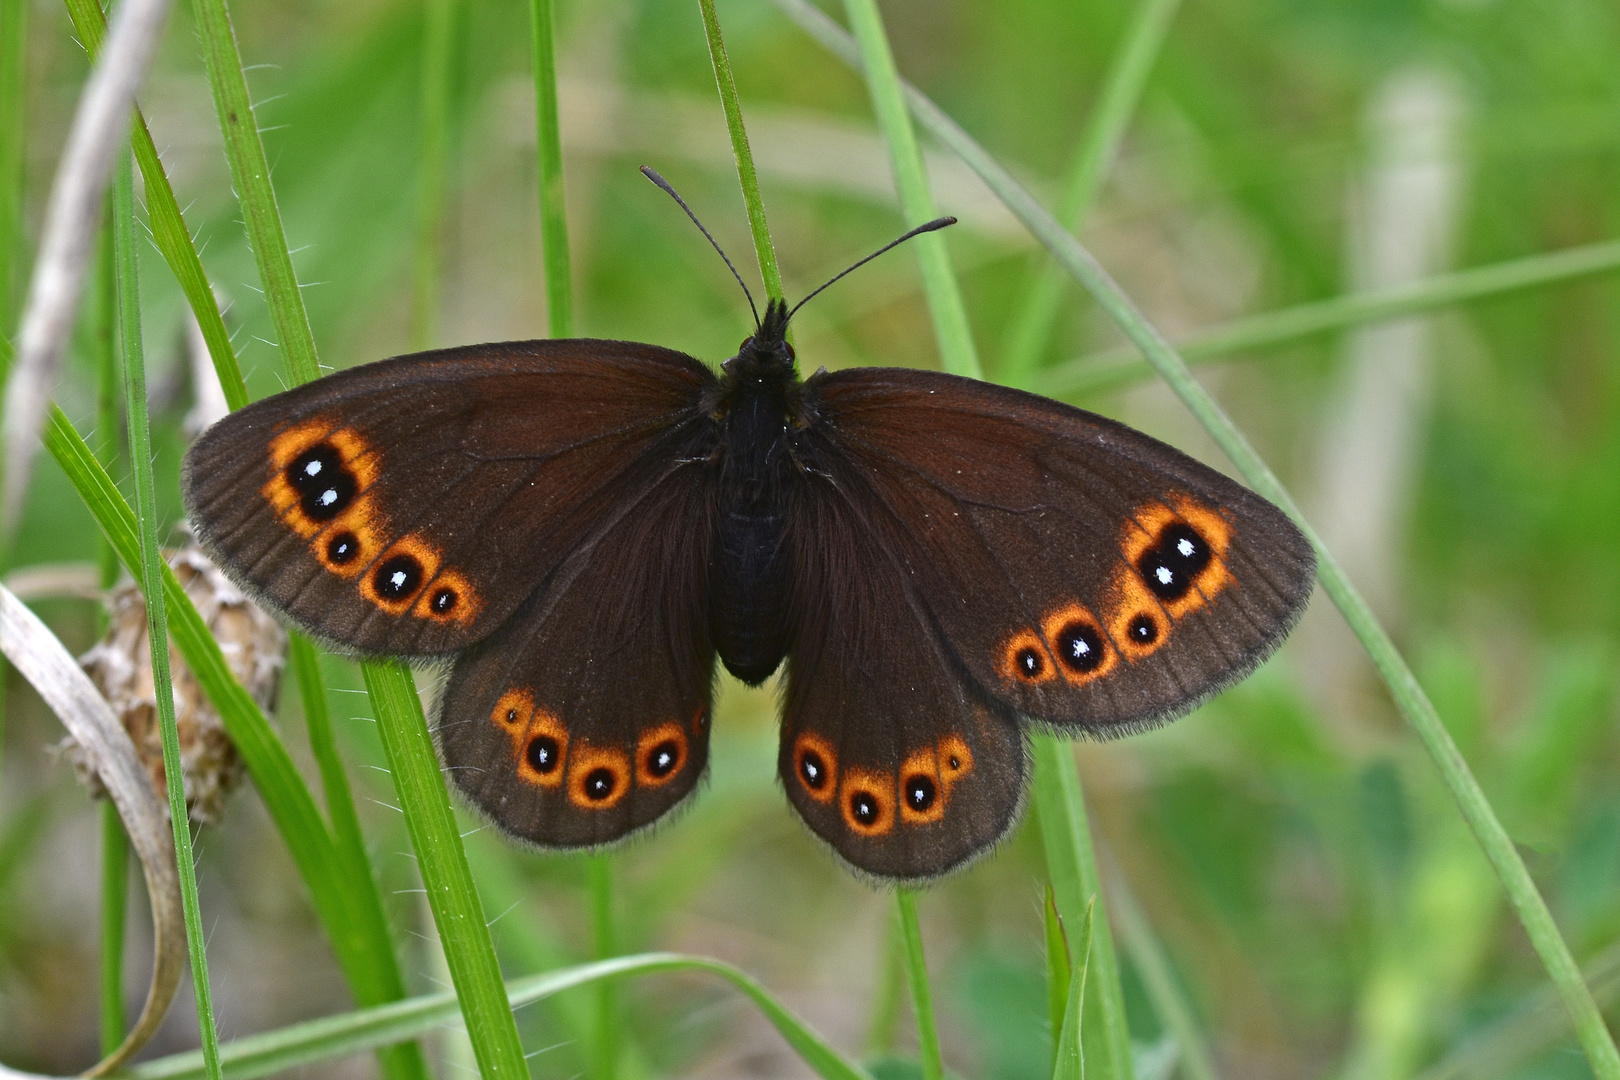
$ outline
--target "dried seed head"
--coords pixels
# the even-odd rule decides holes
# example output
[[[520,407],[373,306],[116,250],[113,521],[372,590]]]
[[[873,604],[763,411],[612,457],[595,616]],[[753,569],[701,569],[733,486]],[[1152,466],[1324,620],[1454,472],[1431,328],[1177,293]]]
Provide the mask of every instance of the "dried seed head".
[[[286,637],[282,629],[223,575],[195,543],[169,554],[169,563],[220,646],[233,673],[265,711],[272,710],[286,656]],[[161,796],[166,791],[161,736],[157,720],[144,598],[133,582],[123,582],[109,596],[110,625],[107,634],[80,661],[128,731]],[[227,798],[240,783],[244,766],[218,715],[171,644],[171,662],[178,736],[189,819],[198,826],[219,821]],[[63,746],[80,777],[98,798],[104,794],[99,780],[87,767],[81,751],[69,739]]]

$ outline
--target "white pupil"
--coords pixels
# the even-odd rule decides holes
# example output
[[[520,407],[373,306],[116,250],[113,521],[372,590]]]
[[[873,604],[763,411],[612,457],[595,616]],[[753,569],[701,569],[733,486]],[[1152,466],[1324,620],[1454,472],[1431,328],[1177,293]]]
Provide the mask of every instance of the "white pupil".
[[[307,463],[305,470],[307,477],[316,477],[321,471],[323,467],[323,463],[317,459]]]
[[[806,761],[805,764],[805,773],[813,780],[819,776],[819,770],[813,762]]]
[[[406,581],[406,574],[402,571],[395,571],[390,577],[390,583],[396,588],[402,588]]]
[[[1184,558],[1191,558],[1195,551],[1195,546],[1191,540],[1186,538],[1181,538],[1177,544],[1177,550]]]
[[[1174,576],[1172,571],[1167,567],[1161,566],[1156,569],[1155,574],[1162,584],[1169,585],[1172,581]]]
[[[1085,640],[1077,637],[1073,640],[1072,652],[1075,657],[1082,657],[1090,653],[1091,648]]]
[[[319,498],[321,505],[325,506],[329,506],[337,501],[338,494],[335,489],[328,489],[322,492]]]
[[[657,763],[660,768],[667,768],[673,759],[668,752],[663,752],[658,755]]]

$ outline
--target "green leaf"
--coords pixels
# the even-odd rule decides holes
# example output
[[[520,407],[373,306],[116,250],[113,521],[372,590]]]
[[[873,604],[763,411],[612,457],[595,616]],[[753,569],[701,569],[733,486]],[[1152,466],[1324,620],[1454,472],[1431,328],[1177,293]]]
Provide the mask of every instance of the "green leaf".
[[[1082,1015],[1085,997],[1085,989],[1091,951],[1093,925],[1092,916],[1096,897],[1088,901],[1077,946],[1078,963],[1074,965],[1067,991],[1053,1072],[1053,1080],[1085,1080]]]

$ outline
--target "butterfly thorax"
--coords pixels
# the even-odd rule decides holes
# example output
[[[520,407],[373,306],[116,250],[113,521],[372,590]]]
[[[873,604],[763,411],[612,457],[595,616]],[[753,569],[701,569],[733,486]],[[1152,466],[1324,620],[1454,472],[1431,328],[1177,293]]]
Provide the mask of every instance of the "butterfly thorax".
[[[720,540],[710,578],[710,630],[715,646],[728,670],[747,683],[757,684],[772,674],[786,653],[787,564],[785,554],[787,499],[795,471],[793,445],[808,420],[804,388],[795,371],[793,351],[785,339],[786,307],[773,299],[757,332],[743,343],[736,356],[726,362],[708,410],[718,430]]]

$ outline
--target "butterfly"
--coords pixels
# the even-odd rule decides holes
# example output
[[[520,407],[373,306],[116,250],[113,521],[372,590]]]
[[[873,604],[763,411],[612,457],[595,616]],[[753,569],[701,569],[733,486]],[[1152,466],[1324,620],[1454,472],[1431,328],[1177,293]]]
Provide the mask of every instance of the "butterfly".
[[[939,877],[993,848],[1019,819],[1028,778],[1027,733],[1108,736],[1142,730],[1184,713],[1265,660],[1297,621],[1312,591],[1312,547],[1282,511],[1212,468],[1116,421],[1021,391],[932,371],[873,367],[798,376],[785,303],[776,299],[719,374],[694,357],[650,344],[580,339],[486,344],[401,356],[345,370],[247,406],[207,430],[187,453],[181,486],[197,535],[229,575],[272,611],[333,647],[356,654],[451,662],[432,722],[444,763],[465,798],[509,835],[545,849],[596,848],[653,826],[694,793],[707,765],[717,658],[738,680],[757,686],[783,666],[778,778],[794,811],[853,870],[879,880],[913,882]]]

